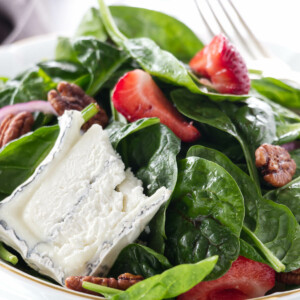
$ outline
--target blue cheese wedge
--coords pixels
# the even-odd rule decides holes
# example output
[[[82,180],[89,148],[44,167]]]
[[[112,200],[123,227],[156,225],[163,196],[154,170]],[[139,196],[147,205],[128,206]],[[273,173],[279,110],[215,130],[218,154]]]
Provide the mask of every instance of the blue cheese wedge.
[[[76,275],[105,275],[114,262],[121,250],[136,239],[163,203],[167,201],[170,195],[170,191],[163,187],[150,197],[144,195],[141,181],[136,178],[130,170],[126,170],[122,161],[111,145],[107,133],[98,125],[94,125],[83,135],[79,132],[83,122],[80,112],[68,111],[59,119],[60,133],[53,149],[28,180],[16,189],[11,196],[5,199],[0,205],[0,239],[19,252],[27,263],[39,272],[46,275],[63,285],[67,276]]]

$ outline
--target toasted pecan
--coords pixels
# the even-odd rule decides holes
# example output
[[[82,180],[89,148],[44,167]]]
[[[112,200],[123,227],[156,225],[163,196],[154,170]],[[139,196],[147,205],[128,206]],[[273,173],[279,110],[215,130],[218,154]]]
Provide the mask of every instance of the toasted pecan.
[[[31,113],[27,112],[21,112],[15,115],[13,114],[8,114],[3,120],[0,125],[0,148],[2,147],[9,142],[20,137],[21,136],[29,132],[30,132],[34,122],[34,119]]]
[[[296,269],[296,270],[290,272],[284,273],[277,273],[276,275],[276,279],[277,281],[285,283],[291,285],[299,285],[300,283],[300,269]]]
[[[109,287],[122,290],[125,290],[136,283],[143,280],[144,279],[143,277],[139,275],[135,275],[128,273],[124,273],[119,276],[117,281],[115,278],[104,278],[92,276],[73,276],[67,277],[66,281],[65,279],[65,284],[67,288],[77,291],[96,295],[100,294],[84,289],[81,284],[85,281],[100,285]]]
[[[60,82],[57,87],[57,90],[51,90],[48,94],[48,100],[56,111],[58,115],[62,115],[65,110],[76,110],[80,111],[92,103],[96,103],[95,99],[87,95],[80,87],[75,84],[64,82]],[[105,111],[99,106],[100,110],[96,115],[83,125],[82,129],[86,131],[89,128],[94,124],[98,124],[104,127],[108,124],[108,117]]]
[[[255,152],[255,163],[257,168],[259,168],[263,176],[264,180],[270,184],[275,187],[281,187],[291,181],[294,174],[296,170],[296,164],[294,160],[290,156],[289,152],[282,147],[268,144],[262,144]]]

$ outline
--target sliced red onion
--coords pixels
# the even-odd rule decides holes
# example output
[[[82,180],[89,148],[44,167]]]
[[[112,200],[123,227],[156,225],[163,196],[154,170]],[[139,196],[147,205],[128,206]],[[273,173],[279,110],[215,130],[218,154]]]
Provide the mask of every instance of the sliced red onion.
[[[50,102],[39,100],[35,100],[37,101],[30,101],[28,102],[11,105],[6,106],[0,109],[0,124],[4,118],[9,114],[15,114],[26,111],[31,113],[36,112],[41,112],[45,114],[50,114],[57,115],[56,111],[54,109],[50,103]]]
[[[294,142],[285,143],[287,144],[283,144],[280,146],[284,148],[288,151],[292,151],[300,148],[300,141],[292,141]]]

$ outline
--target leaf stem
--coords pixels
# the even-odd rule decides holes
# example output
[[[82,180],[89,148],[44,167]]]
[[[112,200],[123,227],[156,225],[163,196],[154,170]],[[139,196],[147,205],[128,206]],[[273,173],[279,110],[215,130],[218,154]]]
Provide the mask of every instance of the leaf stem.
[[[97,284],[92,283],[85,281],[83,281],[82,286],[83,288],[91,291],[96,292],[103,295],[107,298],[111,298],[111,297],[119,294],[124,292],[124,291],[108,287]]]
[[[99,104],[93,103],[92,103],[81,111],[82,116],[85,122],[89,121],[92,117],[98,113],[100,109],[98,105]]]
[[[99,5],[100,9],[100,14],[103,21],[104,26],[112,40],[119,46],[122,46],[123,42],[128,39],[127,38],[127,37],[121,33],[114,21],[109,9],[106,5],[104,0],[98,0]]]
[[[244,225],[243,224],[243,229],[246,234],[251,238],[254,243],[262,252],[272,267],[276,272],[283,272],[285,269],[285,265],[268,249],[258,238],[255,234]]]
[[[0,258],[14,265],[16,265],[18,263],[18,259],[17,256],[16,256],[11,253],[6,249],[4,247],[2,243],[0,241]]]

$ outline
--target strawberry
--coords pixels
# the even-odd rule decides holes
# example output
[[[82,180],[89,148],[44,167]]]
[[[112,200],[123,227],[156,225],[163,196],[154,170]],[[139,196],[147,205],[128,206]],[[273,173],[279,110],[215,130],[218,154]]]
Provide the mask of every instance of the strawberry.
[[[222,33],[213,38],[210,44],[205,47],[193,57],[189,64],[193,71],[209,79],[216,90],[221,93],[236,94],[247,94],[250,89],[250,81],[247,68],[245,63],[239,52],[237,50]]]
[[[167,99],[149,74],[141,70],[137,69],[127,73],[122,77],[120,79],[116,85],[113,92],[112,99],[114,105],[117,111],[124,115],[129,122],[132,122],[142,118],[156,117],[160,119],[160,122],[168,127],[184,142],[192,142],[196,140],[200,137],[200,133],[191,123],[187,122],[171,103]]]
[[[262,296],[275,285],[275,271],[267,265],[262,263],[256,262],[247,258],[240,256],[232,265],[228,272],[223,276],[213,281],[201,282],[189,291],[183,294],[178,297],[179,300],[242,300]]]

